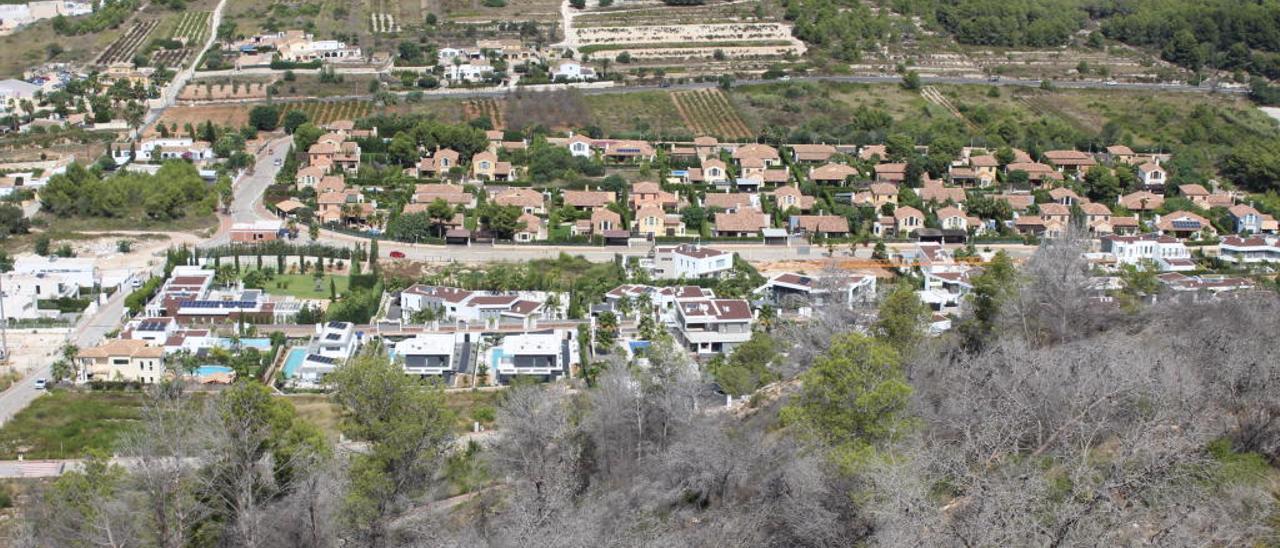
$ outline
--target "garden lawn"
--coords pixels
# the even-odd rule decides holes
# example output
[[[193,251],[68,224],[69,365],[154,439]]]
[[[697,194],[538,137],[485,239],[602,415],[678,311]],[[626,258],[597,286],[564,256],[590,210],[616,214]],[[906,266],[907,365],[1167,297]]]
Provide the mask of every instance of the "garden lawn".
[[[77,458],[86,456],[90,450],[110,451],[122,433],[133,427],[139,419],[144,397],[140,392],[126,392],[53,390],[37,399],[0,429],[0,459],[15,460],[20,453],[27,459]]]
[[[324,275],[317,291],[315,279],[311,273],[306,274],[276,274],[273,279],[265,283],[265,292],[274,295],[285,295],[308,299],[328,299],[330,295],[330,278],[335,281],[337,292],[341,295],[345,295],[349,287],[349,277],[344,275]]]

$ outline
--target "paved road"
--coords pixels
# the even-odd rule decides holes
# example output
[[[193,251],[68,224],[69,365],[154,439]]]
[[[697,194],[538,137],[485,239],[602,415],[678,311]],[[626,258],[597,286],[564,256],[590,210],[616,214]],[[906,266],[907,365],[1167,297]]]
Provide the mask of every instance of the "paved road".
[[[253,173],[242,176],[234,183],[234,195],[229,216],[224,216],[217,234],[202,244],[202,248],[228,244],[229,240],[230,223],[252,222],[260,220],[277,218],[266,210],[261,203],[265,191],[274,181],[281,168],[276,162],[283,162],[288,153],[291,137],[282,137],[271,141],[258,153]]]
[[[82,318],[71,333],[70,342],[82,348],[95,345],[109,332],[119,327],[124,311],[124,301],[129,291],[123,290],[116,292],[106,304],[100,307],[96,315]],[[45,364],[0,394],[0,425],[6,422],[45,392],[34,389],[34,378],[51,378],[51,364]]]

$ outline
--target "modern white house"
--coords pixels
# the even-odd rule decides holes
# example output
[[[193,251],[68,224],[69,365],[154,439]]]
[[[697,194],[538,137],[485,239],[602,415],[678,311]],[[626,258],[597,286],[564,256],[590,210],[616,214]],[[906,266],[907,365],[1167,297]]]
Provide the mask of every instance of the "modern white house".
[[[733,269],[734,253],[715,249],[695,244],[683,244],[676,246],[661,246],[655,247],[651,257],[651,270],[657,279],[711,279],[718,278]]]
[[[876,290],[876,277],[866,275],[839,276],[836,280],[802,274],[787,272],[773,275],[761,286],[752,291],[761,302],[783,310],[795,310],[806,316],[806,311],[813,306],[822,306],[834,298],[847,306],[851,307],[858,303],[869,302],[875,298]]]
[[[327,357],[345,360],[353,356],[360,346],[362,337],[355,330],[355,325],[348,322],[331,321],[324,324],[316,324],[316,335],[313,352]]]
[[[470,291],[451,287],[416,284],[400,292],[401,320],[410,320],[416,312],[434,308],[437,312],[435,319],[487,323],[506,319],[512,321],[527,321],[543,317],[546,295],[539,292],[524,292],[516,294],[498,294],[480,291]]]
[[[440,377],[448,384],[456,373],[465,372],[467,363],[473,361],[474,344],[464,334],[454,333],[423,333],[394,344],[393,356],[403,367],[406,374],[422,377]]]
[[[480,359],[500,384],[505,384],[517,377],[529,377],[546,381],[551,381],[569,375],[572,364],[578,363],[578,342],[574,340],[575,330],[555,330],[547,333],[528,333],[504,336],[499,343],[493,346],[481,355]]]
[[[1195,270],[1196,266],[1187,247],[1174,237],[1152,234],[1129,236],[1108,236],[1101,239],[1101,251],[1112,255],[1118,264],[1140,266],[1149,263],[1154,264],[1162,272],[1179,272]]]
[[[749,302],[742,299],[701,299],[675,303],[676,330],[680,344],[700,358],[709,358],[716,354],[728,354],[739,345],[748,341],[751,336],[754,319]]]

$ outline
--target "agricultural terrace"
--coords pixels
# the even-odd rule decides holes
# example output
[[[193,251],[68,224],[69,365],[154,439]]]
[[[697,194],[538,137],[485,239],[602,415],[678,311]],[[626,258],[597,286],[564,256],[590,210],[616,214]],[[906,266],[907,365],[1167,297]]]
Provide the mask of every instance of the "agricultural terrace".
[[[207,37],[209,24],[210,12],[194,11],[188,11],[181,15],[168,36],[169,38],[182,41],[189,46],[199,44]]]
[[[280,109],[282,118],[288,111],[297,110],[304,112],[312,123],[319,125],[327,124],[339,120],[356,120],[372,113],[372,103],[365,101],[327,101],[323,102],[303,102],[282,104]]]
[[[257,81],[242,82],[238,81],[221,82],[207,81],[197,81],[184,86],[177,99],[183,101],[243,100],[248,99],[267,99],[269,82]]]
[[[494,129],[504,129],[505,126],[503,102],[495,99],[478,99],[474,100],[463,101],[462,108],[464,119],[468,121],[480,118],[488,118],[492,124]]]
[[[755,134],[747,125],[726,96],[718,89],[698,89],[672,93],[671,98],[685,125],[696,135],[709,135],[728,140],[751,139]]]
[[[422,0],[423,12],[418,21],[431,12],[442,20],[473,23],[496,21],[517,21],[560,22],[561,18],[560,11],[561,2],[557,0]],[[400,0],[401,3],[419,4],[418,0]]]
[[[131,62],[134,56],[144,44],[153,30],[159,25],[159,20],[152,19],[136,22],[120,37],[104,50],[97,60],[95,64],[105,66],[117,63]]]
[[[606,51],[616,55],[625,52],[635,60],[678,59],[737,59],[772,58],[803,54],[805,46],[791,35],[791,26],[780,23],[727,23],[723,24],[703,24],[609,27],[573,27],[567,42],[576,46],[584,55]]]

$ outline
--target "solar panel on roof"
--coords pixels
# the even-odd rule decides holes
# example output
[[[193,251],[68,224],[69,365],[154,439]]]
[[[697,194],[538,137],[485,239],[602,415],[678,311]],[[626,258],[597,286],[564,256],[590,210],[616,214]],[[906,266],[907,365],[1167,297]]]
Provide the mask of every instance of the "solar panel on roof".
[[[1198,221],[1190,220],[1175,220],[1171,222],[1173,227],[1178,230],[1196,230],[1200,228],[1200,224]]]

